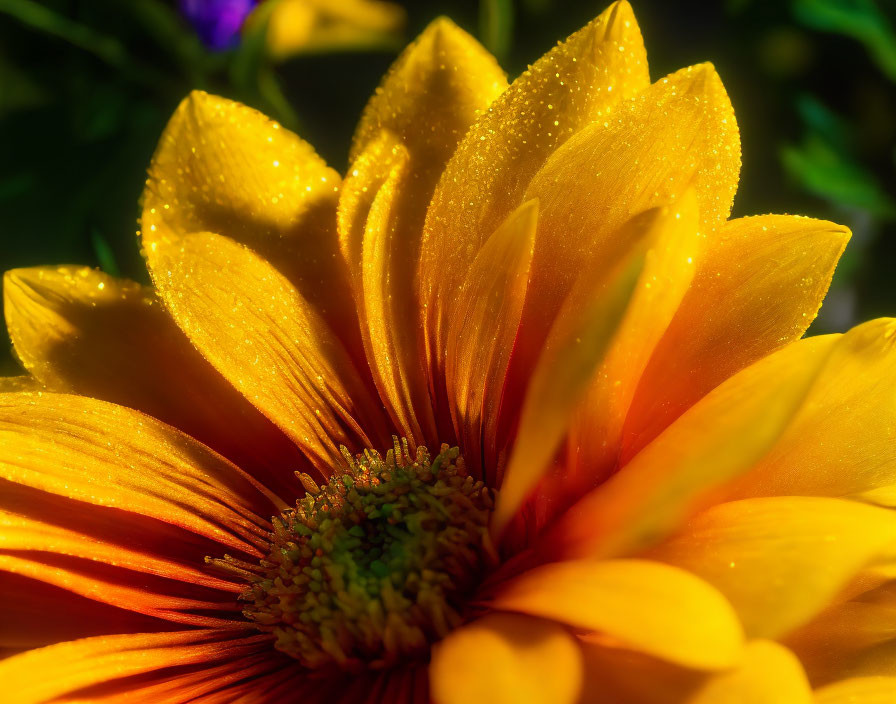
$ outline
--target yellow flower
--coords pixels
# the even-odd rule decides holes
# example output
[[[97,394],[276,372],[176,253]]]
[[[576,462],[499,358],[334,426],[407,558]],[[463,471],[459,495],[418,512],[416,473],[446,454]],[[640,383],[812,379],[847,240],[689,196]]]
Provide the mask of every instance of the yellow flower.
[[[702,64],[649,83],[642,39],[629,5],[622,1],[547,54],[509,87],[496,63],[474,40],[446,20],[437,21],[401,56],[363,113],[344,181],[302,140],[247,107],[199,92],[176,111],[153,158],[144,199],[142,242],[154,290],[75,266],[15,270],[4,279],[7,327],[29,376],[5,381],[0,400],[0,649],[4,701],[486,703],[869,704],[894,700],[896,428],[894,322],[875,320],[844,334],[800,339],[820,305],[849,232],[832,223],[780,214],[727,221],[739,174],[740,142],[731,106],[714,68]]]
[[[259,22],[267,21],[266,40],[268,51],[275,59],[283,59],[296,54],[351,49],[390,47],[399,41],[405,22],[405,11],[400,5],[380,0],[269,0],[257,8],[247,21],[247,27],[251,28]]]

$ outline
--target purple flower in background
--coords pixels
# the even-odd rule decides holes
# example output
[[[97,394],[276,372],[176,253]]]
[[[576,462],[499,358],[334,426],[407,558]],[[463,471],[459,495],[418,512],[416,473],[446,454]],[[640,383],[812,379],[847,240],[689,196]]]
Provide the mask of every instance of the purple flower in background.
[[[255,5],[255,0],[180,0],[181,11],[190,22],[205,45],[212,50],[224,50],[232,47],[238,43],[238,35],[244,21]]]

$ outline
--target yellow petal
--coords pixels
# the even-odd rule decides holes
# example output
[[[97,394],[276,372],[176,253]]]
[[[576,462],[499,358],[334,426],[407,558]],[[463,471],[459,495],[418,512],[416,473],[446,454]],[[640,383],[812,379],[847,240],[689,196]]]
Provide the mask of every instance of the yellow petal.
[[[731,220],[709,238],[700,257],[695,258],[694,280],[648,365],[626,423],[623,462],[631,458],[686,409],[721,382],[772,351],[800,337],[812,321],[827,290],[838,259],[849,237],[849,230],[833,223],[795,216],[771,215]]]
[[[407,157],[407,180],[394,198],[396,237],[400,246],[394,256],[401,266],[394,270],[393,276],[401,280],[403,295],[415,299],[414,281],[424,217],[437,181],[446,163],[471,124],[506,87],[506,78],[493,57],[472,37],[446,18],[439,18],[431,23],[426,29],[398,58],[367,105],[354,136],[350,159],[353,165],[349,172],[354,175],[359,161],[363,167],[370,163],[371,155],[365,156],[387,134],[401,145]],[[358,188],[368,185],[363,179],[346,184]],[[349,193],[342,197],[354,199],[355,195]]]
[[[681,704],[686,701],[687,695],[700,687],[713,672],[689,669],[638,651],[626,649],[598,634],[579,636],[584,658],[585,678],[581,701],[588,704],[607,701],[613,704]]]
[[[0,661],[0,680],[3,684],[7,704],[41,704],[78,691],[91,685],[168,668],[197,664],[209,665],[250,655],[269,645],[264,636],[241,638],[226,638],[226,632],[210,630],[195,630],[161,633],[143,633],[97,637],[62,643],[31,651]]]
[[[695,196],[692,191],[686,193],[674,208],[664,208],[659,212],[648,236],[652,241],[652,247],[647,253],[644,267],[617,335],[599,372],[592,380],[584,401],[579,406],[570,427],[563,481],[550,488],[562,490],[564,497],[557,508],[564,507],[603,480],[616,465],[622,428],[638,383],[655,346],[665,331],[689,285],[694,272],[694,263],[704,246]]]
[[[896,698],[896,676],[873,676],[853,678],[831,684],[816,691],[814,700],[815,704],[891,704]]]
[[[387,354],[392,363],[407,368],[409,377],[402,381],[417,407],[417,420],[422,426],[413,434],[434,443],[442,440],[420,407],[429,391],[421,372],[420,307],[418,303],[416,277],[424,218],[440,173],[472,122],[506,86],[505,76],[493,58],[471,36],[443,17],[432,22],[417,40],[403,52],[368,103],[354,137],[351,155],[351,173],[361,176],[350,180],[343,200],[364,202],[366,197],[353,195],[350,190],[370,186],[364,172],[389,172],[375,164],[379,141],[397,141],[406,160],[401,179],[379,197],[388,200],[388,213],[383,202],[380,217],[389,217],[374,229],[388,228],[388,239],[382,238],[375,268],[381,270],[370,288],[376,291],[374,306],[387,315],[383,320],[372,311],[368,321],[377,327],[369,333],[381,350],[376,365],[381,366]],[[384,370],[384,376],[394,376],[395,372]],[[387,162],[395,162],[391,155],[386,155]],[[357,259],[349,258],[350,267]]]
[[[875,671],[874,667],[881,655],[892,655],[896,650],[896,585],[891,581],[879,587],[861,592],[851,599],[832,605],[805,625],[787,636],[786,643],[800,658],[812,682],[817,686],[856,675],[896,674],[896,667],[891,667],[889,672]]]
[[[792,653],[782,646],[771,641],[755,640],[747,645],[743,660],[736,669],[728,673],[719,674],[710,679],[686,700],[684,704],[813,704],[812,693],[799,661]]]
[[[614,257],[629,244],[617,236],[618,229],[633,215],[659,205],[675,205],[674,201],[692,188],[696,193],[701,221],[700,231],[709,238],[727,217],[737,183],[740,161],[739,140],[733,112],[719,77],[710,65],[702,65],[680,71],[656,83],[609,116],[580,130],[552,154],[527,187],[525,198],[538,197],[542,206],[532,268],[532,288],[541,292],[527,304],[520,334],[542,340],[578,270],[568,263]],[[514,363],[525,365],[526,359]]]
[[[346,341],[354,331],[352,307],[343,263],[339,257],[335,225],[335,206],[341,179],[305,141],[253,109],[223,98],[195,90],[182,102],[170,120],[153,157],[144,194],[141,228],[145,250],[161,239],[205,231],[216,232],[253,247],[287,276],[300,292]]]
[[[824,608],[853,577],[896,539],[896,516],[886,510],[845,500],[814,497],[774,497],[737,501],[717,505],[694,517],[680,533],[652,550],[651,557],[688,569],[718,588],[734,606],[749,636],[777,638],[803,624]]]
[[[210,233],[197,233],[155,243],[147,252],[147,261],[158,291],[177,323],[201,353],[251,402],[300,446],[325,475],[342,462],[337,445],[377,447],[383,443],[381,425],[373,399],[343,347],[303,296],[278,271],[251,250],[223,236]]]
[[[477,470],[481,466],[489,483],[493,485],[495,480],[493,471],[498,459],[497,421],[507,369],[528,287],[528,275],[533,249],[538,212],[538,201],[529,201],[514,211],[486,242],[475,259],[459,292],[460,304],[450,329],[447,356],[446,377],[452,419],[467,463]]]
[[[477,116],[507,87],[506,78],[494,58],[471,36],[445,17],[432,22],[417,39],[402,52],[365,108],[353,139],[350,162],[355,160],[384,129],[395,134],[411,154],[414,172],[420,172],[434,186],[444,164]]]
[[[581,653],[574,639],[561,627],[535,619],[507,614],[491,614],[456,630],[434,647],[430,669],[431,696],[435,704],[571,704],[577,700],[582,677]]]
[[[369,140],[364,149],[355,159],[343,185],[338,204],[337,221],[341,254],[347,265],[355,296],[356,306],[363,308],[363,293],[361,289],[362,251],[366,225],[374,199],[393,171],[406,172],[410,157],[407,150],[393,133],[384,130],[374,139]]]
[[[210,550],[225,546],[251,554],[259,554],[256,545],[266,545],[264,523],[258,516],[270,516],[280,508],[266,499],[238,469],[191,438],[139,412],[89,398],[47,393],[0,395],[0,478],[93,505],[118,508],[168,523],[210,540]]]
[[[0,393],[21,392],[28,392],[40,390],[42,386],[35,378],[29,375],[21,375],[19,376],[0,377]],[[5,291],[8,286],[4,286]]]
[[[891,393],[896,377],[896,319],[879,319],[857,326],[844,335],[802,409],[785,435],[759,465],[740,481],[730,495],[735,498],[774,495],[855,496],[890,507],[896,506],[896,402]]]
[[[393,3],[376,0],[327,0],[310,3],[305,0],[280,0],[270,12],[266,40],[268,52],[275,58],[282,59],[300,53],[346,50],[357,50],[390,46],[397,40],[405,22],[405,12],[402,7]],[[246,26],[255,19],[251,15]],[[256,14],[265,8],[256,8]]]
[[[188,433],[251,472],[284,497],[295,491],[294,471],[307,462],[295,445],[261,414],[198,353],[149,289],[88,268],[62,266],[12,270],[4,276],[4,297],[7,325],[19,359],[49,389],[93,397],[141,410]]]
[[[436,431],[423,367],[418,349],[419,313],[410,287],[414,268],[408,258],[415,250],[415,239],[407,231],[403,203],[406,188],[413,186],[409,152],[389,132],[382,132],[379,139],[372,142],[355,163],[340,200],[339,217],[341,248],[348,264],[354,290],[365,353],[376,385],[396,428],[402,436],[425,442],[440,442]]]
[[[636,250],[619,265],[603,286],[595,286],[588,271],[580,280],[580,284],[567,299],[565,306],[558,316],[530,381],[521,413],[518,433],[500,489],[492,522],[492,533],[499,537],[534,487],[550,468],[550,462],[560,444],[577,405],[585,395],[589,383],[611,345],[625,313],[644,263],[643,255]]]
[[[686,669],[634,652],[612,647],[586,636],[583,640],[586,673],[586,687],[583,702],[610,702],[620,704],[807,704],[812,701],[805,675],[794,655],[778,644],[769,641],[755,640],[746,644],[742,657],[735,667],[718,673],[706,673]]]
[[[802,340],[760,361],[725,382],[699,402],[609,480],[586,495],[563,516],[544,543],[555,559],[560,553],[569,556],[626,555],[647,546],[676,529],[688,516],[708,504],[720,488],[748,470],[774,445],[797,412],[837,342],[837,335]]]
[[[496,608],[556,620],[578,629],[599,632],[624,647],[646,653],[688,667],[714,670],[734,666],[742,654],[743,634],[735,612],[722,595],[708,584],[685,571],[655,562],[636,560],[618,560],[604,561],[580,560],[544,565],[525,573],[503,586],[491,604]]]
[[[430,360],[440,368],[451,318],[451,304],[479,247],[521,202],[528,183],[550,154],[579,129],[598,119],[605,118],[616,104],[644,89],[649,83],[645,50],[635,18],[627,2],[617,2],[591,23],[546,54],[517,79],[478,120],[463,139],[442,176],[427,217],[421,265],[421,296],[426,314]]]

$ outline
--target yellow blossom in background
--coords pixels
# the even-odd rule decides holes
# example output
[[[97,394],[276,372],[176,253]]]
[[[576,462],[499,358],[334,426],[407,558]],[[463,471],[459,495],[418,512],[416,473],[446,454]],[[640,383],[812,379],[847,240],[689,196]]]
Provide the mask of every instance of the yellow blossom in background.
[[[0,382],[0,680],[7,702],[263,702],[423,704],[880,704],[896,697],[896,513],[895,321],[878,319],[840,335],[802,338],[820,305],[850,233],[834,223],[786,214],[729,219],[740,170],[740,137],[728,95],[711,64],[692,66],[650,83],[641,33],[624,0],[547,53],[511,84],[479,43],[447,20],[437,20],[400,56],[361,116],[344,179],[297,136],[244,105],[196,91],[175,112],[152,159],[140,229],[152,289],[81,267],[14,269],[3,280],[6,322],[26,375]]]
[[[400,41],[405,23],[405,11],[400,5],[380,0],[273,0],[269,9],[264,2],[248,19],[246,27],[249,32],[263,14],[267,19],[266,42],[270,55],[276,59],[283,59],[295,54],[397,46]]]

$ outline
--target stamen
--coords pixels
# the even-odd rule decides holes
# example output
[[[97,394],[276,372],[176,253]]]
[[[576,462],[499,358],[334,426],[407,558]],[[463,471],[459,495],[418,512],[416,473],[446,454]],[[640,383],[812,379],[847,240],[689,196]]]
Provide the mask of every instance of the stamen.
[[[261,629],[276,635],[276,647],[311,668],[338,666],[344,668],[381,667],[427,650],[428,644],[462,623],[463,602],[495,554],[486,529],[494,498],[489,489],[466,474],[458,449],[443,445],[435,459],[421,446],[412,458],[407,442],[396,439],[384,458],[372,449],[354,457],[343,447],[347,468],[321,487],[308,475],[297,474],[307,493],[292,509],[274,519],[270,552],[253,570],[225,556],[226,569],[243,572],[251,583],[240,597],[249,604],[243,613]]]

